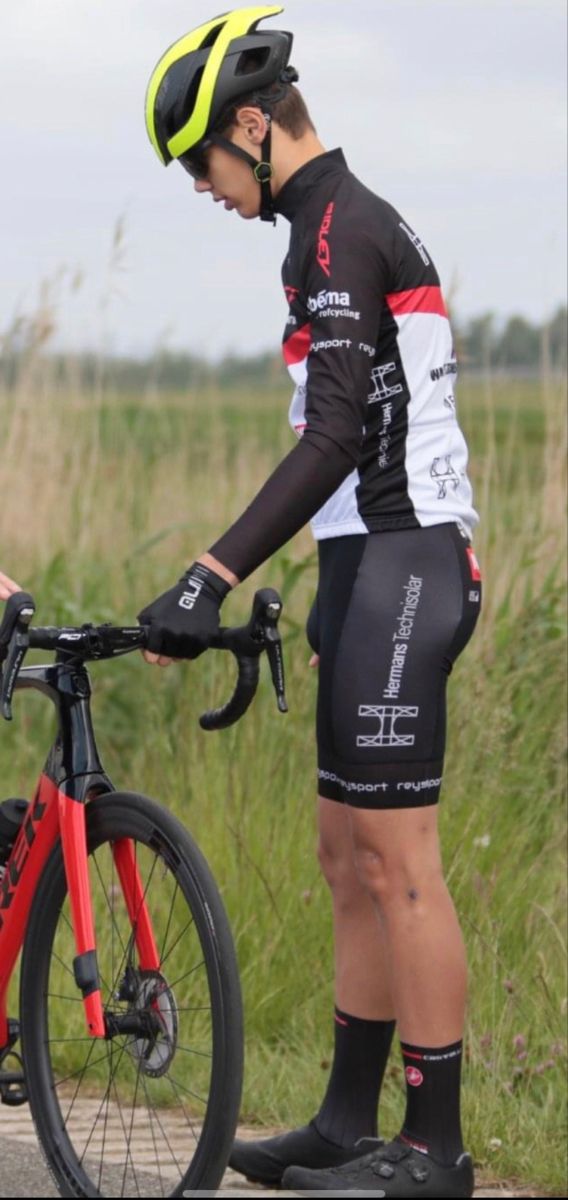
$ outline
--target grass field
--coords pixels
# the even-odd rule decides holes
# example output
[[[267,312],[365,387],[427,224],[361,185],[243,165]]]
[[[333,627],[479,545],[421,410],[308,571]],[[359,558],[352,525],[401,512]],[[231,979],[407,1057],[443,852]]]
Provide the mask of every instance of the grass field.
[[[545,376],[539,381],[467,379],[457,387],[460,418],[471,446],[471,475],[482,520],[475,543],[485,579],[485,609],[476,635],[451,677],[448,761],[441,810],[443,848],[448,880],[463,923],[471,968],[464,1097],[466,1138],[479,1164],[494,1174],[564,1195],[566,981],[565,958],[564,752],[565,748],[565,385]],[[246,1009],[247,1059],[243,1119],[273,1125],[303,1122],[313,1114],[325,1087],[330,1062],[333,994],[329,903],[315,860],[313,717],[316,685],[302,628],[317,578],[311,535],[306,530],[230,597],[222,613],[228,624],[246,616],[256,586],[270,584],[282,591],[289,717],[279,716],[266,672],[252,714],[236,728],[214,735],[201,733],[196,720],[203,709],[224,699],[231,687],[231,666],[218,655],[207,655],[191,666],[151,672],[137,656],[93,668],[95,715],[104,762],[117,787],[134,786],[163,800],[187,823],[212,865],[234,926]],[[210,389],[195,395],[112,394],[102,372],[89,394],[69,381],[57,387],[46,365],[31,354],[11,391],[0,395],[1,464],[0,567],[34,592],[40,623],[114,620],[127,623],[229,524],[291,445],[285,417],[288,392],[279,375],[259,393]],[[41,696],[29,695],[16,701],[14,724],[0,729],[0,763],[3,795],[29,795],[52,735],[52,716]],[[382,1130],[394,1134],[403,1108],[402,1067],[394,1054],[382,1102]]]

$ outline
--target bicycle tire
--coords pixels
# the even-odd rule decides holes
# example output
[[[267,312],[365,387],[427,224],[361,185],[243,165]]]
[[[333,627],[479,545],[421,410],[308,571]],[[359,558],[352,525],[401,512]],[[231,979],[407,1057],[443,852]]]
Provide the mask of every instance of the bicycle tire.
[[[87,1038],[81,996],[71,980],[74,949],[67,909],[69,904],[61,846],[55,846],[42,875],[32,907],[23,950],[20,995],[22,1051],[31,1112],[49,1169],[62,1196],[141,1195],[178,1196],[199,1189],[216,1190],[224,1174],[236,1127],[242,1087],[243,1029],[239,975],[231,930],[212,872],[191,836],[170,812],[137,793],[110,793],[89,801],[86,808],[90,879],[100,880],[109,912],[113,965],[109,968],[109,936],[102,938],[101,901],[96,890],[95,922],[102,994],[105,1007],[122,1003],[122,1013],[158,1007],[165,1033],[148,1041],[143,1034],[106,1040]],[[142,877],[148,911],[162,940],[159,987],[135,966],[136,948],[127,917],[121,911],[124,902],[113,871],[112,843],[121,838],[132,838],[141,872],[153,861],[152,869]],[[170,1143],[174,1111],[185,1137],[191,1133],[195,1144],[185,1171]],[[175,981],[165,973],[167,959],[170,973],[182,954],[193,955],[197,939],[203,960]],[[147,1091],[162,1096],[171,1084],[178,1108],[151,1107]],[[211,1052],[180,1045],[182,1018],[184,1040],[191,1028]],[[82,1128],[89,1106],[99,1108],[86,1144]],[[210,1071],[206,1097],[186,1085],[188,1080],[206,1078]],[[157,862],[161,873],[157,902],[149,898]],[[191,915],[187,925],[173,940],[185,906]],[[72,1068],[84,1040],[86,1061],[77,1071]],[[167,1144],[166,1162],[160,1162],[156,1135]],[[124,979],[128,979],[129,1000],[116,1000]],[[101,1083],[93,1081],[108,1068],[108,1078],[101,1102]],[[193,1003],[206,995],[210,997],[210,1018],[202,1015],[208,1005]],[[115,1143],[122,1133],[124,1146],[117,1166]],[[156,1163],[148,1166],[149,1139],[153,1141]],[[137,1106],[141,1075],[144,1094],[147,1106]],[[163,930],[167,907],[166,892],[172,895],[165,936]],[[121,953],[126,966],[115,974],[115,961]],[[51,1030],[59,1031],[63,1019],[65,1037],[51,1037]],[[145,1159],[137,1175],[133,1155]],[[128,1103],[130,1127],[126,1128],[123,1111]],[[147,1114],[141,1149],[142,1112]],[[102,1136],[102,1148],[95,1164],[94,1155]],[[81,1035],[69,1038],[68,1032],[81,1029]],[[196,1099],[206,1108],[196,1113]],[[76,1090],[69,1104],[69,1088]],[[68,995],[49,989],[61,987]],[[181,1004],[188,994],[191,1004]]]

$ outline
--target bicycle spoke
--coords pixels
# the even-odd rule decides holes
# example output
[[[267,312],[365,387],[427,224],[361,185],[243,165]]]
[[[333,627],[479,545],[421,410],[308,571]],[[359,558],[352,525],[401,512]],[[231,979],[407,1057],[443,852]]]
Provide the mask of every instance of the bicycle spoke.
[[[168,938],[171,921],[173,916],[173,912],[176,898],[179,890],[179,885],[176,879],[175,887],[170,906],[170,912],[169,912],[167,924],[162,943],[162,947],[159,956],[160,966],[163,966],[165,959],[164,953]]]
[[[105,1061],[106,1057],[106,1053],[99,1058],[96,1059],[59,1080],[54,1080],[53,1084],[54,1088],[60,1088],[61,1086],[85,1072],[87,1069],[91,1069]],[[99,1039],[93,1039],[93,1047],[101,1040]],[[131,1045],[134,1039],[131,1039]],[[124,1045],[127,1048],[128,1043]]]
[[[177,1168],[181,1179],[185,1173],[181,1167],[172,1148],[168,1137],[157,1112],[153,1106],[150,1106],[147,1087],[145,1079],[143,1077],[143,1085],[148,1104],[149,1104],[148,1111],[150,1115],[150,1124],[156,1159],[161,1186],[163,1192],[162,1177],[159,1162],[159,1157],[158,1152],[152,1119],[152,1115],[155,1118],[159,1127],[164,1141],[170,1153],[172,1160]]]
[[[111,920],[111,930],[113,934],[116,930],[116,933],[124,949],[124,944],[115,918],[113,906],[111,904],[105,887],[95,851],[91,856],[95,866],[101,885],[106,904],[110,914]],[[114,857],[111,851],[111,891],[113,887],[114,865]]]
[[[75,936],[72,924],[67,915],[62,909],[61,911],[61,915],[68,927],[74,939]],[[63,960],[54,953],[54,956],[60,963],[71,975],[75,983],[76,983],[73,971],[65,964]],[[100,980],[110,996],[110,991],[106,982],[100,970],[98,963],[97,966]],[[78,998],[82,1001],[82,998]]]
[[[172,952],[181,939],[185,934],[190,927],[194,924],[194,918],[192,917],[188,922],[184,929],[178,935],[172,946],[171,946],[166,954],[161,959],[161,966],[162,968]]]
[[[101,1191],[101,1185],[105,1144],[106,1146],[106,1138],[108,1119],[108,1115],[110,1092],[110,1080],[112,1077],[112,1069],[113,1043],[112,1039],[107,1047],[107,1060],[110,1059],[109,1084],[106,1095],[106,1103],[102,1142],[100,1158],[99,1174],[98,1179],[98,1190]]]
[[[138,1091],[141,1069],[141,1059],[138,1064],[136,1083],[132,1105],[129,1135],[127,1145],[128,1155],[131,1160],[134,1179],[137,1190],[138,1196],[141,1196],[135,1169],[132,1161],[132,1157],[130,1149],[130,1143],[132,1136],[132,1132],[136,1102]],[[123,1176],[121,1195],[124,1195],[124,1186],[126,1178],[127,1166],[126,1160]]]
[[[107,1088],[100,1103],[98,1111],[93,1122],[90,1134],[84,1147],[79,1161],[82,1165],[86,1154],[90,1144],[102,1110],[109,1093],[112,1081],[110,1077]],[[119,1063],[124,1051],[124,1047],[121,1048],[121,1053],[115,1068],[115,1073],[118,1068]],[[104,1047],[107,1051],[106,1058],[108,1063],[108,1048]]]
[[[211,1059],[212,1059],[213,1055],[209,1052],[205,1052],[194,1049],[181,1046],[178,1044],[176,1044],[176,1052],[180,1051]]]
[[[126,1148],[127,1162],[129,1157],[132,1164],[132,1156],[130,1150],[123,1113],[122,1106],[115,1079],[114,1082],[114,1088],[116,1099],[118,1109]]]
[[[86,1061],[82,1069],[75,1073],[80,1075],[73,1097],[71,1104],[64,1120],[64,1124],[66,1125],[73,1108],[77,1094],[81,1084],[81,1080],[89,1067],[89,1060],[93,1052],[95,1041],[94,1039],[88,1054]],[[68,1079],[74,1077],[69,1075]]]
[[[197,1093],[188,1088],[178,1080],[174,1080],[172,1076],[168,1073],[168,1079],[177,1087],[181,1088],[181,1090],[200,1101],[200,1103],[207,1104],[207,1100],[201,1096]]]
[[[179,1094],[176,1083],[168,1072],[168,1076],[167,1077],[175,1096],[182,1108],[186,1122],[189,1124],[197,1146],[198,1140],[193,1125],[192,1120],[186,1112],[183,1102],[183,1098]]]
[[[113,990],[115,990],[117,981],[120,977],[123,970],[123,964],[127,961],[129,966],[136,935],[138,916],[136,916],[131,929],[126,948],[123,952],[117,973],[114,981]],[[140,902],[139,913],[145,903],[147,892],[151,882],[158,859],[158,854],[154,850],[154,856],[149,876],[142,896]],[[136,868],[138,865],[138,843],[135,842],[135,858]]]
[[[73,996],[73,997],[51,992],[45,994],[49,1000],[53,998],[81,1004],[85,1003],[82,996]]]
[[[187,978],[198,970],[205,965],[205,960],[201,960],[201,962],[173,982],[169,986],[171,990],[172,990]]]

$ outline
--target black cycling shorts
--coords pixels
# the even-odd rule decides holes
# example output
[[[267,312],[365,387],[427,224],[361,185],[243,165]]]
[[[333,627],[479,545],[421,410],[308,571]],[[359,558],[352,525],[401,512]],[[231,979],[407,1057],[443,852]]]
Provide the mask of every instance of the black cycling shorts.
[[[308,620],[308,642],[320,656],[317,713],[319,795],[363,808],[406,808],[436,803],[440,793],[446,737],[446,684],[454,662],[471,637],[481,607],[481,579],[478,565],[466,532],[454,522],[434,526],[323,539],[319,543],[319,579],[317,595]]]

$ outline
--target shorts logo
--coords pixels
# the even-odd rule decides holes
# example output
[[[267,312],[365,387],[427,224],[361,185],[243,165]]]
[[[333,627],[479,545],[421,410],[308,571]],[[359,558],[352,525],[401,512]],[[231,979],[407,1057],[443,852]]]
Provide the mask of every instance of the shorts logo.
[[[406,1079],[410,1086],[415,1087],[420,1087],[424,1079],[423,1075],[419,1069],[412,1066],[408,1066],[405,1071]]]
[[[480,581],[482,577],[478,561],[472,547],[469,545],[466,549],[470,567],[471,577],[473,581]]]
[[[380,727],[378,733],[369,735],[361,735],[357,737],[357,746],[362,747],[397,746],[412,746],[415,742],[415,734],[401,733],[396,731],[395,725],[398,720],[416,718],[420,712],[418,706],[391,705],[360,705],[358,711],[359,717],[372,718],[379,721]]]

